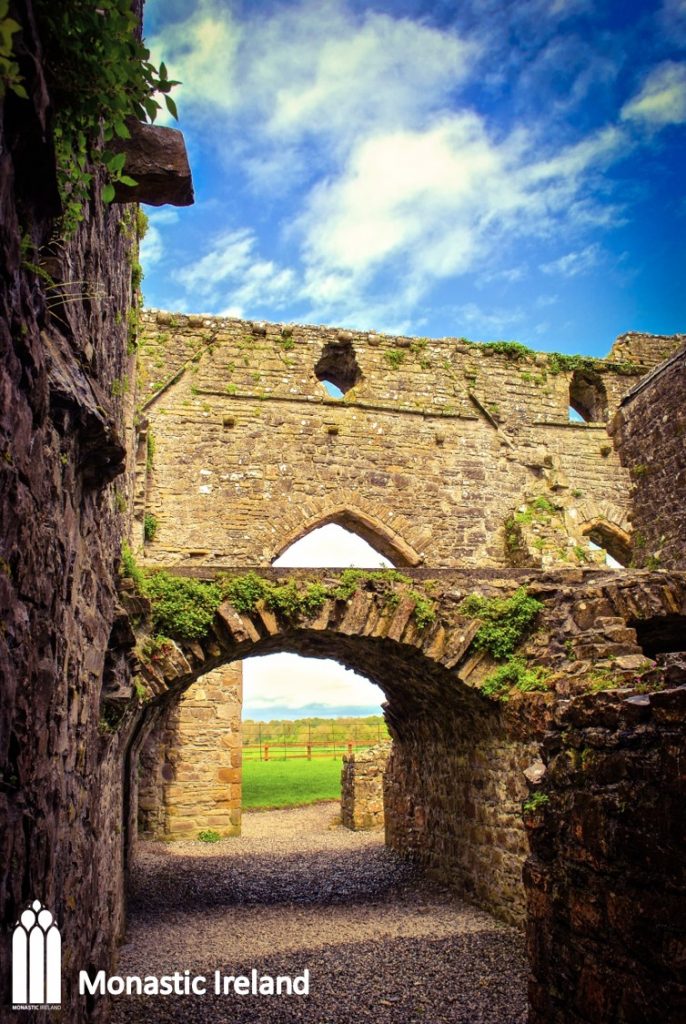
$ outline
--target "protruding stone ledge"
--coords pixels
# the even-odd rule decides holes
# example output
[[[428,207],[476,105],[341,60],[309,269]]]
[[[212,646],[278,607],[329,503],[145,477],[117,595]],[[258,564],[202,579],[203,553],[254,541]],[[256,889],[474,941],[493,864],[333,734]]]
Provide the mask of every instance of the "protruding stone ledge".
[[[176,129],[146,124],[129,119],[127,126],[131,134],[129,139],[119,141],[112,148],[126,154],[125,173],[137,182],[136,186],[115,185],[115,202],[120,203],[142,202],[155,206],[169,205],[188,206],[194,203],[193,184],[183,134]]]

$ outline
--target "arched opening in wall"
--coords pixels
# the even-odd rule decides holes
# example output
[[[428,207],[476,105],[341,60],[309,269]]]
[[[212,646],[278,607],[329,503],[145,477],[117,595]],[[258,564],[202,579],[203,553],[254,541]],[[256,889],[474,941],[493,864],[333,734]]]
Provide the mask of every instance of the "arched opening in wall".
[[[382,690],[363,675],[332,659],[310,658],[291,653],[275,653],[247,659],[243,662],[242,787],[242,811],[276,807],[297,807],[324,801],[329,802],[332,819],[340,815],[345,827],[374,828],[383,826],[383,803],[381,767],[387,756],[390,739],[382,708],[385,696]],[[363,760],[368,771],[374,757],[379,768],[372,795],[362,807],[353,792],[342,792],[343,755]]]
[[[569,388],[569,417],[571,422],[605,422],[608,417],[608,405],[606,389],[601,377],[597,374],[590,371],[577,369],[572,375]]]
[[[629,535],[618,528],[604,522],[596,522],[583,529],[584,535],[588,538],[591,548],[604,550],[606,557],[606,565],[611,568],[621,569],[629,566],[632,559],[632,554]]]
[[[423,556],[392,528],[375,516],[359,509],[336,507],[305,521],[282,540],[273,557],[272,564],[276,567],[295,567],[300,565],[323,568],[350,567],[368,568],[418,566],[423,562]],[[299,558],[307,559],[300,563]]]
[[[283,804],[290,800],[340,799],[340,759],[343,752],[352,753],[371,742],[389,738],[381,712],[384,693],[369,680],[331,659],[308,658],[290,652],[246,659],[243,663],[244,699],[243,732],[243,808]],[[276,568],[389,568],[393,563],[360,535],[333,522],[315,528],[288,546],[273,563]],[[379,808],[377,825],[383,822],[383,811]]]
[[[345,568],[349,567],[362,568],[376,568],[391,567],[394,563],[362,536],[336,523],[329,523],[311,530],[286,548],[272,563],[276,567]]]
[[[339,341],[329,340],[324,346],[321,354],[314,368],[315,376],[324,386],[330,397],[341,398],[358,383],[362,376],[351,339]]]
[[[471,913],[445,890],[420,877],[422,864],[455,880],[455,886],[515,924],[524,913],[524,893],[519,881],[526,845],[520,806],[528,793],[523,772],[530,765],[537,732],[522,736],[521,714],[511,735],[500,705],[461,681],[454,671],[460,641],[467,652],[470,642],[460,633],[447,640],[451,669],[437,659],[428,633],[423,647],[402,636],[403,603],[389,607],[398,627],[374,631],[381,607],[375,589],[361,589],[358,600],[330,606],[323,619],[303,621],[261,619],[259,609],[221,643],[226,662],[193,683],[196,693],[163,756],[164,820],[184,823],[180,833],[165,836],[187,842],[146,843],[132,877],[126,973],[151,974],[157,936],[172,912],[175,916],[174,942],[183,944],[188,969],[218,960],[214,943],[267,975],[272,954],[286,942],[301,971],[332,936],[345,935],[346,958],[316,959],[320,986],[358,992],[356,977],[377,975],[379,940],[393,944],[399,918],[410,934],[428,940],[413,944],[408,956],[403,938],[390,950],[383,985],[407,1007],[430,971],[433,986],[421,1003],[427,1019],[441,1020],[446,993],[455,991],[454,948],[463,949]],[[336,682],[322,678],[330,658],[378,687],[387,701],[386,718],[394,742],[385,780],[385,833],[367,818],[350,830],[337,823],[330,803],[270,811],[251,810],[242,815],[242,835],[228,836],[241,753],[225,742],[233,727],[235,686],[229,674],[236,656],[246,665],[276,654],[319,658],[319,675],[304,687],[302,677],[287,681],[277,672],[262,699],[246,695],[263,719],[279,717],[276,701],[285,702],[300,716],[306,700],[332,708],[347,707]],[[469,995],[491,1009],[498,997],[499,967],[488,968],[492,952],[475,939]],[[378,804],[378,770],[357,756],[351,812],[373,815]],[[526,979],[522,969],[495,1011],[505,1020],[515,1000],[516,1019],[524,1018]],[[268,766],[278,771],[292,762],[301,776],[328,758],[276,759],[279,743],[272,744]],[[524,956],[514,929],[507,959],[521,964]],[[443,923],[438,936],[426,906],[434,906]],[[321,1002],[304,1021],[327,1019]],[[502,929],[495,929],[499,949],[493,963],[502,961]],[[519,827],[522,833],[513,855],[512,834]],[[276,804],[272,788],[265,802]],[[350,1019],[350,1007],[336,1021]],[[142,796],[151,803],[150,786]]]

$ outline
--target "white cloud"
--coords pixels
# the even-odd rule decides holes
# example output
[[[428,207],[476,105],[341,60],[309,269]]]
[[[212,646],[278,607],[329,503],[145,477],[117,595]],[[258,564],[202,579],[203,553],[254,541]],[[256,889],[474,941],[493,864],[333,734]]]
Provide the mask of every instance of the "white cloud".
[[[272,706],[287,707],[295,710],[314,703],[331,707],[350,706],[372,707],[381,704],[385,699],[383,691],[363,677],[332,660],[303,658],[293,654],[276,654],[247,659],[243,664],[244,678],[244,702],[249,710],[258,710]]]
[[[538,158],[537,139],[520,130],[498,141],[491,138],[483,120],[471,111],[447,115],[425,129],[373,136],[360,141],[340,173],[314,186],[294,227],[301,235],[306,272],[303,288],[319,316],[339,311],[372,285],[377,270],[394,268],[393,296],[396,312],[411,309],[437,280],[481,269],[505,238],[550,234],[563,222],[569,227],[607,221],[608,207],[597,207],[585,193],[587,176],[627,149],[629,141],[621,130],[607,129],[546,159]]]
[[[332,523],[315,529],[289,547],[273,564],[277,567],[338,567],[377,568],[381,566],[391,566],[390,562],[362,538],[336,524]]]
[[[658,128],[670,124],[682,123],[686,121],[686,65],[666,60],[651,71],[638,94],[621,108],[621,116],[623,120],[636,121],[646,126]]]
[[[243,34],[240,26],[225,6],[212,0],[200,0],[194,7],[192,15],[183,20],[167,24],[159,34],[147,40],[153,62],[156,66],[163,60],[167,65],[170,78],[180,80],[182,85],[174,90],[173,95],[182,109],[193,107],[194,116],[200,111],[208,115],[217,109],[231,110],[238,99],[236,77],[233,71],[237,51]],[[159,0],[155,5],[160,7],[166,0]]]
[[[151,222],[148,226],[147,232],[140,245],[140,253],[139,258],[144,268],[151,267],[160,261],[164,254],[164,246],[161,231]]]
[[[598,264],[601,258],[601,248],[596,242],[578,251],[572,251],[555,260],[540,266],[541,270],[547,274],[571,278],[587,272]]]
[[[154,59],[165,59],[172,75],[185,83],[178,91],[181,108],[193,106],[205,118],[224,112],[239,120],[248,118],[253,131],[277,144],[280,150],[304,139],[344,143],[375,125],[398,125],[417,120],[446,100],[452,89],[467,76],[476,47],[448,31],[441,31],[423,23],[372,11],[355,14],[344,0],[305,0],[276,8],[268,15],[250,13],[241,25],[219,0],[202,0],[185,19],[164,27],[149,43]],[[235,160],[236,142],[232,138],[228,145]]]
[[[226,232],[214,240],[213,248],[197,261],[178,270],[175,276],[188,292],[214,303],[223,300],[230,300],[228,310],[224,310],[226,315],[244,315],[244,311],[257,303],[268,303],[276,307],[290,296],[296,276],[291,269],[279,267],[273,261],[260,258],[255,254],[256,238],[252,229],[244,228]]]

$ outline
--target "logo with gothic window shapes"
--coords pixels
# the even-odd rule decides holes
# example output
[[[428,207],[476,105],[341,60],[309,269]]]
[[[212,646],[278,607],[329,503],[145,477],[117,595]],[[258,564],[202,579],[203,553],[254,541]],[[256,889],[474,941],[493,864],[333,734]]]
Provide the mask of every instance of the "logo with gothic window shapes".
[[[14,1009],[59,1006],[61,1002],[61,937],[52,915],[38,900],[34,900],[23,912],[14,928],[12,942],[12,1001]]]

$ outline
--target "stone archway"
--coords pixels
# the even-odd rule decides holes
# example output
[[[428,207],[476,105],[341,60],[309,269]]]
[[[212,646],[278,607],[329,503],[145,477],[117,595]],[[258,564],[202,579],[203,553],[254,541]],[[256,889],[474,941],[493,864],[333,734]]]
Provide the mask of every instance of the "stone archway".
[[[349,504],[337,504],[332,506],[325,506],[301,522],[287,524],[288,531],[280,543],[271,560],[273,562],[295,543],[316,529],[329,524],[336,524],[361,537],[397,567],[415,567],[423,563],[424,557],[398,532],[408,524],[400,523],[394,520],[389,523],[374,513]]]
[[[528,792],[525,770],[537,759],[551,697],[541,693],[506,704],[484,696],[475,680],[483,677],[483,653],[470,651],[479,623],[459,613],[452,595],[441,613],[430,619],[417,614],[419,591],[403,582],[391,597],[384,583],[376,584],[373,572],[344,600],[327,597],[312,614],[290,617],[268,608],[262,599],[247,613],[226,601],[218,608],[211,634],[199,642],[167,644],[144,668],[150,686],[160,694],[149,712],[158,716],[143,754],[144,780],[138,797],[142,819],[159,835],[194,838],[202,828],[212,828],[227,836],[238,832],[236,729],[231,729],[237,683],[231,667],[252,655],[287,652],[318,658],[333,658],[376,683],[386,694],[385,715],[395,745],[385,782],[387,844],[457,885],[507,921],[522,923],[525,912],[521,869],[528,848],[520,807]],[[179,721],[185,737],[181,748],[168,741]]]

